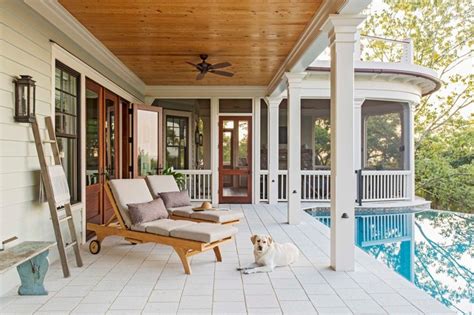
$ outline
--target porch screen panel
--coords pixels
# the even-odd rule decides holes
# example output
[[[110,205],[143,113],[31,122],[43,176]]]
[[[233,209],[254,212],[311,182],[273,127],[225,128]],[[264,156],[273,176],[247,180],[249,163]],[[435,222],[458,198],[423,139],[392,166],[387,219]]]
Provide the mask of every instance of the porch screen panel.
[[[407,169],[408,165],[405,165],[407,160],[406,156],[408,152],[408,140],[406,132],[407,108],[407,104],[399,102],[369,100],[364,102],[362,109],[362,142],[363,146],[362,155],[363,166],[365,169],[382,170],[400,170]]]
[[[301,104],[301,170],[323,170],[330,169],[330,154],[331,150],[330,143],[330,101],[326,99],[302,99]]]

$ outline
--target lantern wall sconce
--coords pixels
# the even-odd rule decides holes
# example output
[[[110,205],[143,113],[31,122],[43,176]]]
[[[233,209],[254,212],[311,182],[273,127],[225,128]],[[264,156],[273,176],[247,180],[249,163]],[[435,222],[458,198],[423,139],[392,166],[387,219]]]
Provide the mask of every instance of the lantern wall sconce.
[[[17,78],[13,81],[15,85],[15,113],[14,120],[17,122],[30,123],[35,121],[35,94],[36,86],[34,81],[31,76],[27,75],[21,75],[20,78]]]
[[[199,132],[199,128],[197,127],[196,126],[195,133],[195,144],[198,146],[202,146],[203,144],[203,134]]]

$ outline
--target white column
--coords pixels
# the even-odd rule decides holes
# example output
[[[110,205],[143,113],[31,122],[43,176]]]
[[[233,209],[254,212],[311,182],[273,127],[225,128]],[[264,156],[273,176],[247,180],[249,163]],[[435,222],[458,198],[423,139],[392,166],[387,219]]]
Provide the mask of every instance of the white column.
[[[288,163],[288,224],[299,224],[302,216],[301,201],[301,83],[306,74],[307,73],[285,73],[287,81],[287,107],[288,115],[287,119],[288,141],[287,147]]]
[[[211,159],[212,181],[212,204],[218,204],[219,200],[218,192],[219,178],[219,160],[218,156],[219,144],[219,125],[218,127],[219,119],[219,102],[218,98],[213,97],[215,98],[211,98],[210,110],[211,132]]]
[[[361,121],[362,117],[362,113],[361,113],[363,102],[364,104],[365,99],[361,98],[354,98],[354,136],[353,140],[355,149],[354,152],[354,169],[357,170],[362,168],[362,125]]]
[[[354,152],[355,148],[354,141],[354,51],[356,40],[357,26],[365,19],[360,16],[331,15],[322,30],[328,32],[331,52],[331,160],[331,266],[335,271],[354,271],[355,263],[354,224],[356,188],[356,180],[354,170]]]
[[[415,121],[414,117],[415,113],[416,103],[409,102],[409,106],[408,117],[409,124],[408,124],[409,152],[408,154],[409,158],[409,165],[410,175],[407,186],[408,196],[411,201],[414,201],[416,197],[415,190],[415,125],[414,127]]]
[[[260,139],[261,137],[260,133],[261,113],[261,99],[257,97],[253,99],[253,117],[252,130],[253,138],[253,165],[252,169],[253,179],[253,186],[252,203],[258,203],[260,199],[260,165],[261,143]]]
[[[268,120],[267,124],[268,128],[268,141],[267,139],[268,146],[267,150],[268,172],[268,204],[278,204],[278,181],[279,159],[279,106],[281,102],[282,98],[278,97],[276,98],[267,98],[266,101],[268,108],[268,115],[267,113]]]

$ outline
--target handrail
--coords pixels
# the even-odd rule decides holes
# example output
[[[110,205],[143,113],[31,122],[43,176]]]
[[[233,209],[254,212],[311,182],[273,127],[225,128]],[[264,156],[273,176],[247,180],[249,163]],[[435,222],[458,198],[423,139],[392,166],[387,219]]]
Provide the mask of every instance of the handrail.
[[[362,34],[361,33],[360,37],[369,38],[386,41],[391,42],[399,43],[410,44],[412,40],[408,39],[403,40],[387,38],[383,37],[370,35]]]

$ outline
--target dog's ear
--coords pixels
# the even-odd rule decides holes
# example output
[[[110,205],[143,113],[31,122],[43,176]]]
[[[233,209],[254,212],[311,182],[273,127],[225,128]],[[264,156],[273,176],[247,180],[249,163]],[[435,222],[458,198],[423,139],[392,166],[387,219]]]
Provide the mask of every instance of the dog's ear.
[[[252,235],[250,239],[251,239],[252,244],[255,244],[257,236],[258,235]]]
[[[267,239],[269,244],[272,244],[273,242],[273,240],[271,236],[268,236]]]

